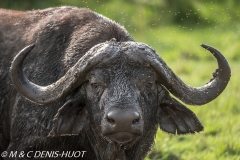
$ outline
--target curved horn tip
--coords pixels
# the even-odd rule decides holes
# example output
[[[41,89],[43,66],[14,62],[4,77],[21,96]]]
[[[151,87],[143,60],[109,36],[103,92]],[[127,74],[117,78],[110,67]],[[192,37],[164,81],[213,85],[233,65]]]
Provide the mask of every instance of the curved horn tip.
[[[201,48],[202,47],[211,52],[212,53],[217,52],[215,51],[220,52],[218,50],[211,46],[205,44],[201,44]]]
[[[25,59],[25,58],[31,51],[35,46],[35,44],[32,44],[27,46],[23,49],[22,49],[14,59],[13,61],[15,61],[16,58],[19,57],[18,60],[20,58],[21,59]]]
[[[31,44],[29,45],[23,49],[25,52],[30,52],[35,46],[35,44]]]
[[[204,48],[211,47],[203,43],[199,46],[202,46]]]
[[[35,46],[34,42],[33,44],[27,45],[30,47],[35,47]]]
[[[210,46],[202,43],[201,46],[202,47],[208,50],[211,48],[214,48]]]
[[[35,44],[32,44],[30,45],[26,47],[25,46],[26,52],[30,52],[35,46]]]
[[[23,62],[26,57],[31,51],[35,46],[35,44],[32,44],[28,46],[23,49],[16,55],[11,63],[11,65],[10,69],[12,70],[14,68],[18,67]]]

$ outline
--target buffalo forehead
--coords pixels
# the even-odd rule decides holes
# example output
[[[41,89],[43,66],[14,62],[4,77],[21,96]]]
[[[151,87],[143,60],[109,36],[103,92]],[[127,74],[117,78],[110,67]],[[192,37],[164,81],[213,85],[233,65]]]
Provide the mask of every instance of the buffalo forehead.
[[[103,43],[101,43],[91,48],[90,52],[101,53],[107,57],[111,55],[114,55],[112,59],[110,60],[99,63],[98,66],[107,66],[107,65],[112,67],[114,65],[118,65],[122,64],[125,65],[124,63],[135,66],[149,66],[149,62],[145,62],[139,57],[140,53],[142,54],[146,54],[146,55],[150,53],[155,52],[151,47],[143,43],[133,42],[118,42],[114,39],[111,40]]]
[[[140,65],[134,66],[134,65],[123,62],[123,64],[121,65],[116,65],[118,64],[108,66],[108,65],[103,67],[103,66],[93,69],[87,76],[90,81],[94,83],[100,81],[108,81],[108,82],[116,78],[120,75],[123,75],[130,80],[130,79],[140,81],[146,82],[146,81],[154,83],[156,79],[156,75],[155,72],[151,68],[143,66],[138,66]]]

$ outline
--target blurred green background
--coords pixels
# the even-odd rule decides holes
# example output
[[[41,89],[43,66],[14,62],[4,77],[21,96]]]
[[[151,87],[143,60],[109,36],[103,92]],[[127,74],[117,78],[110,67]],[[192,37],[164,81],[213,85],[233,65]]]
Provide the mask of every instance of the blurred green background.
[[[77,0],[0,0],[0,7],[18,10],[25,10],[40,9],[57,6],[70,5],[80,7],[87,7],[114,20],[124,26],[128,30],[135,40],[146,43],[153,47],[166,62],[173,71],[188,84],[194,86],[202,86],[212,77],[212,73],[217,67],[216,62],[212,55],[200,47],[200,43],[205,43],[213,46],[218,49],[225,55],[229,62],[232,70],[232,76],[228,86],[224,92],[215,100],[203,106],[195,107],[190,105],[189,108],[195,112],[206,129],[199,134],[179,136],[167,134],[159,130],[156,136],[154,146],[146,159],[157,160],[240,160],[240,109],[238,100],[240,100],[239,72],[240,52],[240,31],[240,13],[240,0],[190,0],[180,0],[176,1],[172,0],[84,0],[86,1]]]

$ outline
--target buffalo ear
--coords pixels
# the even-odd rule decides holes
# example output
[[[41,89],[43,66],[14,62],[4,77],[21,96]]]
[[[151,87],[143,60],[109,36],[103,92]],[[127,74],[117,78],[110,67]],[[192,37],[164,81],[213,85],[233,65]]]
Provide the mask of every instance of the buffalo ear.
[[[82,105],[76,100],[69,100],[59,109],[53,120],[53,126],[48,136],[58,136],[73,135],[77,135],[82,131],[84,127],[88,126],[89,122],[88,115],[88,113],[84,105]]]
[[[202,125],[194,113],[179,102],[173,98],[168,95],[163,101],[160,105],[159,110],[158,108],[157,120],[160,127],[163,131],[174,134],[183,134],[199,132],[203,130],[204,129]]]

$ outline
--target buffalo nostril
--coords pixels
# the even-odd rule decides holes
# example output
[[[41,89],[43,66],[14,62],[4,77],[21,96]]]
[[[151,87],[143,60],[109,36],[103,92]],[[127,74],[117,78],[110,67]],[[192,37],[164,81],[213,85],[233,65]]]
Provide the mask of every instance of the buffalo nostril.
[[[111,110],[111,111],[107,113],[106,118],[107,119],[105,119],[108,124],[112,126],[110,127],[116,127],[117,129],[126,128],[127,128],[128,125],[129,127],[140,123],[140,114],[138,112],[130,110]]]
[[[133,125],[139,123],[139,118],[135,119],[132,121],[132,123]]]

